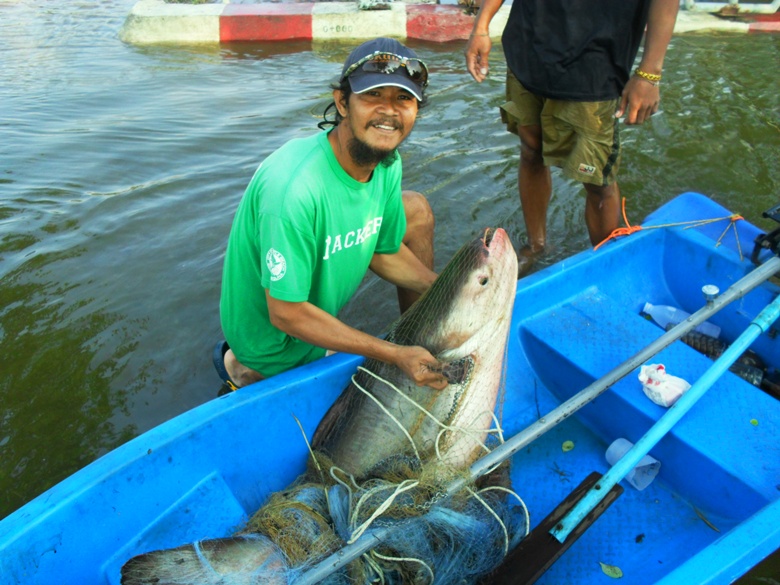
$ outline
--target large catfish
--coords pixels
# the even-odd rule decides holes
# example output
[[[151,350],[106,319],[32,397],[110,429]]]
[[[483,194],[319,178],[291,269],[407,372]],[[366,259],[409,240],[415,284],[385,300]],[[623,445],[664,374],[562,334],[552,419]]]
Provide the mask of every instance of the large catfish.
[[[484,452],[498,395],[502,388],[504,359],[517,279],[517,257],[504,229],[487,229],[456,253],[430,288],[392,327],[386,339],[398,344],[423,346],[441,361],[450,385],[442,391],[417,386],[396,367],[368,359],[317,427],[312,443],[313,459],[308,472],[286,491],[273,495],[240,535],[140,555],[129,560],[122,569],[122,585],[291,583],[299,573],[356,537],[358,525],[391,521],[406,522],[400,536],[360,570],[352,567],[332,582],[370,582],[379,570],[386,583],[422,582],[443,583],[461,581],[476,558],[484,564],[500,562],[495,511],[485,514],[487,496],[471,498],[469,503],[452,509],[417,501],[410,491],[399,497],[412,481],[426,498],[437,493],[428,478],[447,478],[464,470]],[[386,505],[395,498],[404,513],[390,511]],[[423,527],[412,525],[414,515],[425,518]],[[510,538],[504,524],[501,542]],[[398,480],[400,467],[408,475]],[[472,573],[494,568],[481,566]]]
[[[488,230],[460,249],[441,273],[432,288],[393,325],[386,339],[399,345],[422,345],[445,364],[444,371],[451,384],[443,391],[417,386],[396,367],[376,360],[368,360],[320,423],[313,438],[313,447],[327,453],[338,467],[360,479],[369,477],[376,466],[400,454],[413,454],[426,463],[438,457],[456,469],[464,469],[483,451],[480,445],[492,423],[492,417],[499,388],[516,283],[517,258],[504,229]]]

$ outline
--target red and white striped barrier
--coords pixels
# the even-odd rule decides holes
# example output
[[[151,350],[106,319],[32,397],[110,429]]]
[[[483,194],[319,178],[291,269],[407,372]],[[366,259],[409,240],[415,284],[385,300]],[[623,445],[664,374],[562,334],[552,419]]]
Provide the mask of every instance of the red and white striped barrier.
[[[122,41],[138,44],[167,43],[194,43],[243,41],[322,40],[339,40],[350,41],[383,36],[441,42],[467,39],[472,29],[474,16],[466,14],[462,6],[424,3],[418,4],[397,1],[389,2],[389,8],[384,10],[358,10],[358,2],[298,2],[239,4],[191,4],[167,3],[162,0],[139,0],[128,16],[120,34]],[[780,33],[780,21],[738,22],[719,18],[711,14],[680,10],[675,29],[676,33],[711,30],[742,32],[764,31]],[[507,5],[501,8],[491,23],[491,35],[500,38],[511,6]]]

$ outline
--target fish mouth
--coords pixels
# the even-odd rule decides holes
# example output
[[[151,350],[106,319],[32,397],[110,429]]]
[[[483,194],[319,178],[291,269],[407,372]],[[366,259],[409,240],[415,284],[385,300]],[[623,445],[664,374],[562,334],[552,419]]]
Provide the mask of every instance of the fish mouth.
[[[485,228],[482,239],[485,246],[489,248],[494,236],[495,232],[494,228]]]
[[[497,246],[501,247],[502,243],[506,238],[506,233],[503,228],[497,227],[488,227],[484,229],[481,239],[485,247],[489,250],[491,250]]]

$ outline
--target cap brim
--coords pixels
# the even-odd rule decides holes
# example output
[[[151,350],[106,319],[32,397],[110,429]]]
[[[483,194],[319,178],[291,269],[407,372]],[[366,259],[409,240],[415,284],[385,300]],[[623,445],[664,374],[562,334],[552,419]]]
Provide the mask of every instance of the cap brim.
[[[363,93],[372,89],[384,86],[395,86],[407,90],[419,100],[422,101],[423,88],[405,75],[401,74],[369,73],[365,73],[361,75],[352,75],[348,78],[352,89],[356,93]]]

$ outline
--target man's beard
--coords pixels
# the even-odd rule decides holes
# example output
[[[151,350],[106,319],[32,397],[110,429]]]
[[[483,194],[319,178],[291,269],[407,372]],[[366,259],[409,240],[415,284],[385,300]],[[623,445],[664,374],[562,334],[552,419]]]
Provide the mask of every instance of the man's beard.
[[[365,167],[381,164],[386,167],[392,165],[398,156],[396,149],[387,150],[375,148],[354,136],[349,141],[347,146],[350,156],[357,165]]]

